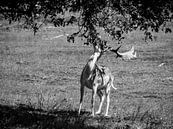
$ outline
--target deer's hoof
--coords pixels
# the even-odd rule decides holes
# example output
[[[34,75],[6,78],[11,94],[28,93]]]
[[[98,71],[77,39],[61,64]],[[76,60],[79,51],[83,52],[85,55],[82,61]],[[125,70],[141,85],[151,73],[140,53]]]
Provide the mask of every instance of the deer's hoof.
[[[94,114],[99,115],[102,113],[99,111],[98,111]]]
[[[109,118],[111,118],[111,115],[105,114],[104,117]]]

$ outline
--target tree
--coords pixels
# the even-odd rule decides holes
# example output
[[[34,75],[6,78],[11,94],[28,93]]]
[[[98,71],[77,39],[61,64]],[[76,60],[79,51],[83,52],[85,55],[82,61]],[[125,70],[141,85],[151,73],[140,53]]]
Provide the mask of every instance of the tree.
[[[87,44],[105,43],[106,41],[101,40],[98,36],[99,35],[97,29],[99,27],[103,28],[105,31],[107,33],[113,37],[113,39],[121,40],[121,34],[126,33],[137,28],[139,28],[144,31],[148,30],[149,27],[154,31],[159,32],[159,27],[167,21],[172,20],[173,16],[172,14],[173,10],[173,0],[152,0],[148,1],[144,0],[29,0],[31,1],[25,0],[2,0],[0,3],[0,13],[4,18],[9,20],[10,24],[13,21],[25,21],[25,24],[31,26],[35,33],[36,33],[39,28],[42,24],[37,24],[38,20],[43,22],[48,21],[52,23],[56,26],[66,26],[70,24],[76,24],[79,26],[79,30],[75,33],[68,37],[68,41],[74,41],[75,36],[80,36],[87,39]],[[120,32],[117,35],[117,29]],[[69,15],[65,15],[68,13]]]

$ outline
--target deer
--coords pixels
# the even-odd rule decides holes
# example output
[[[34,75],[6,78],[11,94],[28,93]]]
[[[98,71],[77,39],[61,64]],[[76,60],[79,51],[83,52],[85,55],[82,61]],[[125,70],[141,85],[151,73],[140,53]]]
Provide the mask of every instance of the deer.
[[[89,59],[83,69],[81,74],[80,81],[81,86],[80,89],[80,102],[78,112],[79,116],[80,114],[83,102],[84,95],[84,91],[85,87],[86,87],[92,90],[91,109],[91,116],[93,116],[101,114],[102,106],[105,98],[106,96],[106,103],[107,101],[105,116],[108,117],[109,117],[108,113],[110,102],[110,93],[111,87],[116,90],[118,88],[115,88],[113,84],[114,78],[114,77],[111,72],[110,69],[104,66],[101,66],[97,65],[97,63],[100,58],[106,51],[111,50],[111,47],[106,46],[108,45],[100,44],[96,44],[98,45],[93,45],[94,49],[94,52]],[[98,95],[100,99],[100,102],[99,107],[97,112],[95,112],[95,107],[94,109],[96,99],[96,95]],[[119,47],[118,49],[114,50],[115,52],[118,51]]]

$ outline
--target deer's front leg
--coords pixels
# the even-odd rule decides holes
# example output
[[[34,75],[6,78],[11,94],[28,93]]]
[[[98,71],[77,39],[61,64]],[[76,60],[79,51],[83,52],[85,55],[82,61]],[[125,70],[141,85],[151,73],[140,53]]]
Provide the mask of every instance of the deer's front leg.
[[[95,113],[94,113],[95,99],[97,91],[97,85],[94,85],[92,90],[92,94],[91,105],[92,105],[91,108],[91,112],[93,113],[90,115],[94,117]]]
[[[105,116],[107,117],[111,117],[108,115],[109,106],[110,102],[110,86],[108,86],[106,90],[106,99],[107,103]]]
[[[81,84],[80,93],[81,97],[80,98],[80,103],[78,112],[79,116],[81,111],[83,100],[84,94],[84,90],[85,86]]]

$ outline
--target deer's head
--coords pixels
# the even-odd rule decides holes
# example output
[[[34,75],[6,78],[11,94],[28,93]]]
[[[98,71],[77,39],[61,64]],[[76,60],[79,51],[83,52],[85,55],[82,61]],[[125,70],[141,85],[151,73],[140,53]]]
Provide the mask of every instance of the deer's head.
[[[111,49],[111,47],[107,46],[107,42],[105,41],[101,41],[103,42],[100,42],[96,44],[92,45],[94,46],[94,52],[98,52],[102,54],[107,51]]]

